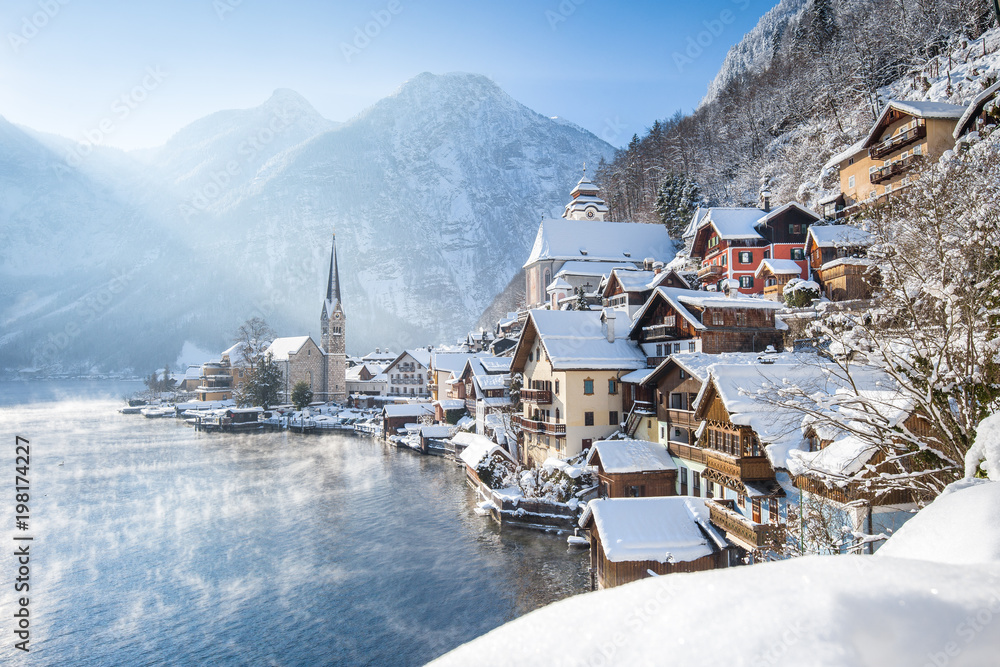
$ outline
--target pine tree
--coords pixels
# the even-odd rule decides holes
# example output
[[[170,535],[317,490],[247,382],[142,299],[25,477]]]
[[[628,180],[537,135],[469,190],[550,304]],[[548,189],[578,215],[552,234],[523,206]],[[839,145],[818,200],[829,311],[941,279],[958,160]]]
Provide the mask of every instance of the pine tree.
[[[666,227],[672,238],[680,238],[688,223],[694,211],[702,201],[699,185],[694,182],[674,172],[669,172],[662,182],[658,191],[655,209],[660,220]]]
[[[312,402],[313,398],[313,393],[306,381],[299,381],[293,388],[291,399],[297,410],[301,410]]]

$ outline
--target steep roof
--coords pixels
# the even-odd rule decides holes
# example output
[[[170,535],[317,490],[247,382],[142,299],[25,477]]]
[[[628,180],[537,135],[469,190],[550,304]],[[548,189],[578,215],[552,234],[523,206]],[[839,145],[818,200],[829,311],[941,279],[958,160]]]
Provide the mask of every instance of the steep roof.
[[[266,353],[271,353],[275,361],[284,361],[288,360],[290,354],[298,353],[301,348],[310,340],[310,336],[299,336],[295,337],[284,337],[276,338],[267,349]]]
[[[709,513],[704,499],[681,496],[665,497],[598,499],[590,502],[580,520],[580,525],[585,526],[592,520],[597,531],[607,559],[612,562],[642,561],[669,562],[688,562],[713,554],[724,541],[708,523]]]
[[[802,268],[796,261],[788,259],[777,259],[770,258],[762,260],[754,275],[759,277],[763,272],[765,268],[774,275],[784,275],[793,274],[797,276],[801,274]]]
[[[846,149],[830,158],[823,168],[824,171],[832,167],[837,165],[841,162],[862,152],[865,151],[865,145],[867,141],[867,137],[863,138]]]
[[[721,238],[728,240],[762,238],[756,227],[758,221],[767,214],[763,209],[755,208],[711,208],[706,218],[706,224],[710,224]]]
[[[334,232],[331,252],[331,256],[326,297],[324,305],[325,310],[328,314],[332,312],[337,305],[341,303],[341,295],[336,250],[336,238]]]
[[[776,218],[788,211],[794,209],[816,220],[821,219],[821,216],[797,202],[792,201],[771,210],[757,220],[757,225],[765,224],[771,220]]]
[[[959,119],[953,133],[954,138],[957,139],[962,136],[974,117],[980,113],[982,109],[989,100],[1000,93],[1000,80],[989,87],[973,99]]]
[[[415,403],[411,404],[388,404],[383,407],[383,414],[387,417],[393,418],[396,417],[419,417],[425,415],[434,415],[434,407],[429,403]]]
[[[608,341],[602,326],[602,311],[568,311],[530,310],[529,317],[531,328],[539,338],[554,369],[559,370],[581,370],[594,369],[635,370],[646,366],[646,357],[634,342],[622,336],[627,333],[626,325],[616,330],[616,339],[612,342]],[[524,348],[529,327],[526,326],[515,350],[515,362],[526,355]]]
[[[636,265],[632,263],[621,262],[587,261],[574,260],[565,262],[556,274],[556,277],[563,277],[568,275],[587,276],[592,276],[597,277],[610,275],[612,271],[616,269],[627,270],[636,270]]]
[[[657,299],[664,299],[677,313],[691,324],[693,328],[701,330],[706,328],[699,318],[687,306],[705,308],[749,308],[769,310],[777,310],[784,307],[776,302],[758,298],[753,298],[737,294],[730,296],[705,291],[659,286],[634,317],[630,334],[634,334],[645,313],[654,305]]]
[[[627,439],[628,440],[610,440],[600,441],[594,444],[588,455],[587,464],[594,465],[593,458],[599,458],[602,469],[608,473],[633,473],[676,470],[677,467],[667,450],[665,445],[648,441]]]
[[[474,355],[470,353],[438,353],[434,352],[431,356],[430,366],[436,371],[440,371],[451,372],[455,377],[460,376],[466,364]]]
[[[949,119],[958,120],[967,108],[963,106],[938,102],[891,100],[883,109],[863,142],[863,146],[867,147],[881,140],[882,134],[880,130],[884,127],[886,119],[890,111],[894,109],[903,113],[919,118],[949,120]]]
[[[873,234],[853,225],[840,224],[842,225],[824,225],[820,226],[810,225],[806,245],[808,249],[810,243],[821,248],[850,247],[868,247],[874,242]]]
[[[659,261],[668,262],[675,256],[674,244],[664,226],[653,224],[557,219],[544,219],[540,224],[533,247],[525,263],[525,267],[542,260],[578,260],[611,262],[640,261],[644,258],[651,257]]]

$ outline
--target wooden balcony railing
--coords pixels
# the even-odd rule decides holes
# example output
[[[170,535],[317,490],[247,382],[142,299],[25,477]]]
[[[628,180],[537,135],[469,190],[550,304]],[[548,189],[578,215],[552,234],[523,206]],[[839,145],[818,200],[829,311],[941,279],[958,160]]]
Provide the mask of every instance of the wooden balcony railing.
[[[551,390],[531,389],[521,389],[521,399],[523,402],[527,402],[539,404],[552,404],[552,394]]]
[[[714,277],[721,276],[724,271],[724,267],[720,265],[710,264],[702,267],[697,274],[699,279],[703,279],[707,277]]]
[[[676,326],[675,316],[670,316],[666,323],[647,326],[642,328],[644,340],[648,341],[664,339],[673,339],[678,337],[679,333]]]
[[[730,539],[739,542],[743,547],[758,548],[765,548],[783,544],[785,539],[785,527],[780,524],[761,524],[755,523],[729,507],[709,499],[706,503],[709,509],[711,523],[725,532]]]
[[[706,460],[706,450],[696,446],[691,446],[673,442],[668,442],[668,452],[673,456],[697,463],[705,464]]]
[[[873,159],[878,159],[893,152],[902,147],[919,139],[926,137],[927,133],[925,124],[921,123],[916,127],[900,133],[884,141],[869,148],[869,156]]]
[[[735,458],[723,453],[712,450],[706,450],[706,465],[729,477],[742,480],[758,480],[773,479],[775,475],[773,468],[767,458],[763,456],[755,457],[745,457]]]
[[[521,428],[522,430],[534,433],[549,435],[565,435],[566,431],[566,425],[537,420],[533,420],[520,416],[515,415],[512,420],[514,425]]]
[[[675,409],[671,408],[666,410],[666,414],[671,426],[678,426],[686,428],[696,428],[700,422],[695,419],[694,412],[690,410]]]
[[[874,184],[883,182],[908,171],[916,167],[923,157],[918,155],[912,155],[876,170],[870,173],[870,182]]]
[[[476,415],[477,409],[477,402],[475,398],[466,398],[465,401],[466,410],[468,414],[473,416]]]

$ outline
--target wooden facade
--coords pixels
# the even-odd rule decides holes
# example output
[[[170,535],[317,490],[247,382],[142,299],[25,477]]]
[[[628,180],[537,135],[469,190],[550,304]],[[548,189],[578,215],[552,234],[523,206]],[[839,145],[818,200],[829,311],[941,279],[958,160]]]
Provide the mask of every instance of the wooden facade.
[[[650,571],[657,575],[665,575],[680,572],[697,572],[729,567],[729,551],[721,551],[689,562],[662,563],[655,561],[635,561],[615,562],[607,559],[597,530],[590,530],[591,549],[591,567],[599,589],[610,588],[650,577]]]
[[[608,472],[601,461],[599,453],[595,452],[591,459],[591,464],[596,465],[599,484],[599,496],[603,498],[617,498],[671,496],[676,495],[676,469],[631,472],[627,473]]]

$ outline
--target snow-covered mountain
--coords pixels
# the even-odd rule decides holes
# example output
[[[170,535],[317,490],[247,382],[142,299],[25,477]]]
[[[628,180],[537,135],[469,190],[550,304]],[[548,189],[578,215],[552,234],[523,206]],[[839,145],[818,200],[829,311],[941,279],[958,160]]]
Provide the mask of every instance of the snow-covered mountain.
[[[282,335],[317,333],[331,234],[336,229],[351,352],[434,342],[462,335],[522,265],[541,215],[558,215],[584,163],[610,157],[614,148],[577,126],[543,117],[515,101],[487,78],[471,74],[421,75],[343,125],[323,119],[299,94],[281,89],[256,109],[218,112],[187,126],[158,149],[128,153],[98,149],[73,167],[64,158],[73,144],[0,121],[0,369],[36,365],[72,367],[144,368],[174,359],[185,340],[211,350],[226,344],[239,321],[263,314]]]
[[[771,62],[777,44],[793,19],[800,14],[807,5],[810,0],[780,0],[777,4],[765,13],[754,27],[740,41],[730,48],[717,75],[709,85],[708,92],[701,104],[714,100],[727,83],[749,72],[756,72],[765,69]]]

